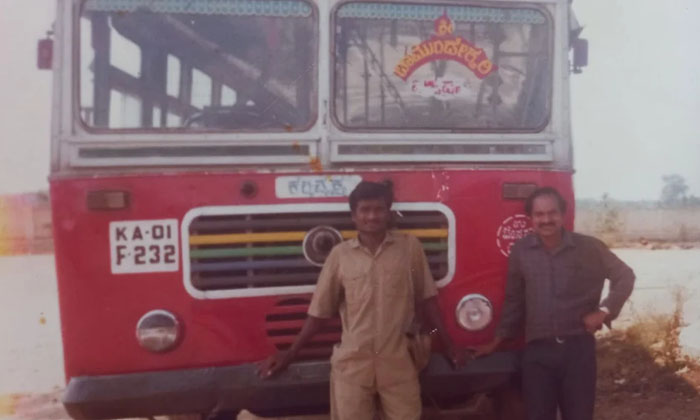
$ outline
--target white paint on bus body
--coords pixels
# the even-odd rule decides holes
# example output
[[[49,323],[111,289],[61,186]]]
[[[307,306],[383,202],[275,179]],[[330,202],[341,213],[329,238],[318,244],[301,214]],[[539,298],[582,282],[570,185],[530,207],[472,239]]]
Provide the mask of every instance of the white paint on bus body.
[[[275,190],[277,198],[282,199],[305,198],[346,197],[362,180],[361,175],[315,175],[311,176],[280,176],[275,179]]]

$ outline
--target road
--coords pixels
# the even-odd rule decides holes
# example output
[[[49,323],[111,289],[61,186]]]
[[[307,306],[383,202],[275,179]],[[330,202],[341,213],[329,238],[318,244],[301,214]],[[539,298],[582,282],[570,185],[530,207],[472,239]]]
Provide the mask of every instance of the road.
[[[2,312],[0,323],[3,344],[0,348],[0,420],[54,419],[65,418],[58,403],[61,389],[64,385],[60,328],[53,255],[33,256],[0,257],[0,305]],[[685,320],[689,324],[688,331],[700,331],[700,249],[686,250],[652,250],[618,249],[616,253],[633,267],[638,277],[636,288],[621,316],[621,323],[628,323],[637,316],[652,312],[672,312],[674,308],[672,295],[678,289],[687,300],[685,304]],[[695,344],[700,348],[700,336]]]

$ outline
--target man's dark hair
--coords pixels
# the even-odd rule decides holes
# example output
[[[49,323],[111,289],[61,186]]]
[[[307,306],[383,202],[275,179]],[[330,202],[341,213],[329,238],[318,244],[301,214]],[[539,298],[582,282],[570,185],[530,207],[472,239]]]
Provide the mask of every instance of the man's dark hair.
[[[537,189],[528,196],[525,203],[525,211],[528,216],[532,216],[533,204],[535,199],[542,196],[550,196],[555,198],[558,204],[561,213],[566,213],[567,203],[559,191],[552,187],[542,187]]]
[[[349,196],[349,201],[351,212],[355,211],[360,200],[380,199],[384,199],[389,209],[390,209],[393,202],[393,184],[389,180],[382,182],[361,181],[351,193]]]

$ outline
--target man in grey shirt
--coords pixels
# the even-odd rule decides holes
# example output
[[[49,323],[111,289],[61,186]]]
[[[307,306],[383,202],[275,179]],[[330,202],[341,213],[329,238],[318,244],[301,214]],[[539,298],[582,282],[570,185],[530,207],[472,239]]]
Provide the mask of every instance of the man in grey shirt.
[[[534,232],[514,244],[510,255],[505,299],[501,317],[494,339],[488,344],[477,349],[476,356],[493,352],[504,340],[520,336],[524,326],[526,343],[522,363],[523,389],[529,420],[555,420],[558,407],[564,420],[593,420],[596,381],[595,332],[618,315],[633,288],[635,277],[633,271],[596,238],[567,231],[562,226],[567,203],[555,188],[545,187],[535,191],[526,201],[525,210],[532,220]],[[600,301],[605,278],[610,280],[610,291],[606,298]]]

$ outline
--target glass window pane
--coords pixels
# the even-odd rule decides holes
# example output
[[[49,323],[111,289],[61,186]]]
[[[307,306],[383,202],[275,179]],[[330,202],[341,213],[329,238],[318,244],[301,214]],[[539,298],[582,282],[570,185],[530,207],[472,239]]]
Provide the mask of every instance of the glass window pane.
[[[335,34],[335,72],[334,112],[337,121],[346,128],[372,128],[501,131],[542,129],[549,119],[551,87],[551,23],[539,9],[364,2],[360,3],[346,3],[338,9]]]
[[[112,90],[110,93],[110,113],[109,117],[110,127],[119,128],[134,128],[140,126],[141,101],[136,97],[125,94],[116,90]]]
[[[167,66],[166,70],[167,74],[167,80],[166,91],[167,95],[174,97],[178,97],[180,89],[180,68],[181,70],[180,60],[172,55],[169,54],[167,57]]]
[[[154,127],[159,127],[161,126],[161,122],[162,114],[161,109],[158,107],[154,107],[152,115],[152,120],[153,118],[152,125]]]
[[[93,88],[94,82],[94,75],[92,72],[92,67],[94,64],[94,52],[91,47],[92,43],[91,21],[85,17],[80,20],[80,26],[82,35],[80,45],[81,56],[82,58],[80,72],[81,76],[80,81],[81,105],[80,110],[83,121],[90,125],[94,125],[93,116],[93,104],[94,92]]]
[[[115,68],[123,71],[136,78],[140,77],[141,65],[141,52],[139,46],[132,41],[126,38],[116,31],[112,25],[112,20],[110,17],[110,64]]]
[[[308,129],[316,117],[318,28],[315,11],[311,3],[305,0],[175,0],[162,1],[142,0],[117,1],[109,0],[86,0],[81,11],[81,85],[81,117],[87,125],[102,128],[123,128],[127,119],[129,128],[153,130],[162,126],[154,114],[165,115],[168,128],[219,131],[223,130],[298,131]],[[133,99],[138,101],[138,119],[129,107],[128,119],[123,112],[111,109]],[[111,91],[121,94],[113,99]]]
[[[200,109],[211,105],[212,89],[212,81],[210,77],[204,73],[194,68],[192,76],[192,93],[191,104]]]
[[[222,88],[221,99],[221,106],[232,106],[236,104],[237,98],[236,91],[224,85]]]
[[[179,127],[182,123],[181,117],[180,116],[173,113],[168,113],[167,115],[167,119],[166,121],[167,127]]]

